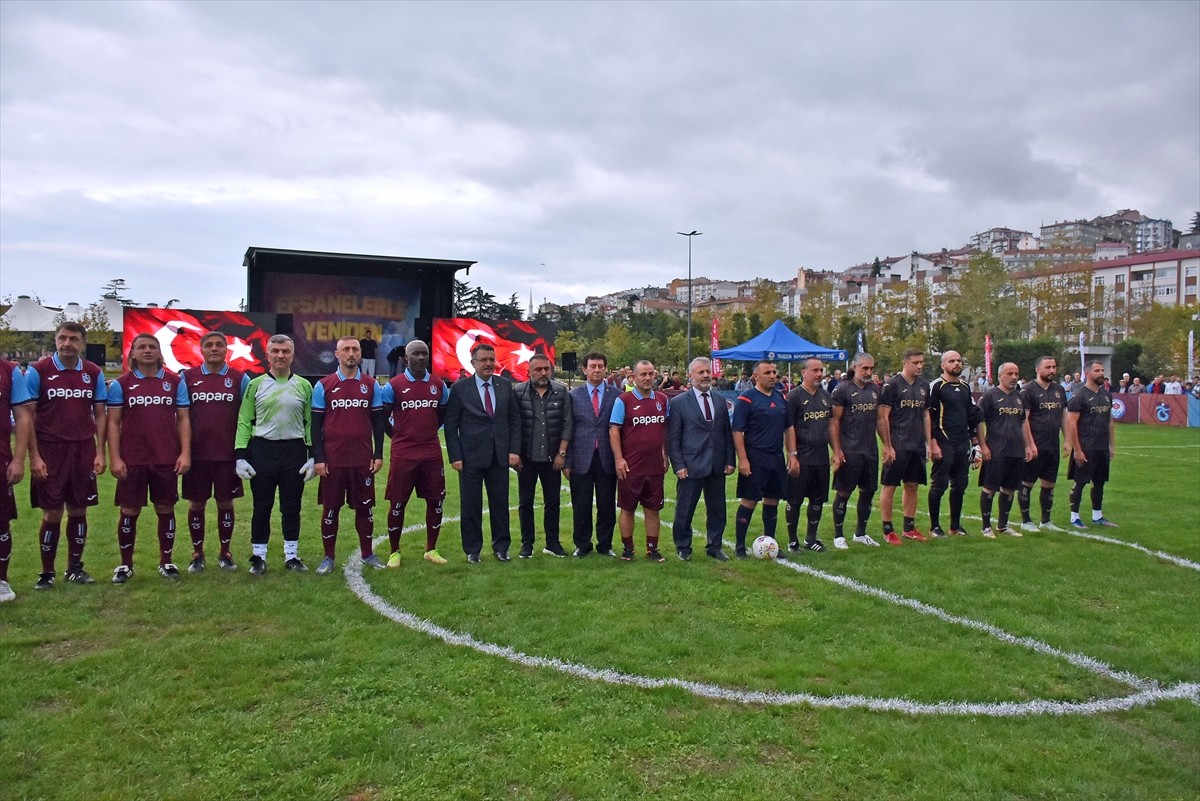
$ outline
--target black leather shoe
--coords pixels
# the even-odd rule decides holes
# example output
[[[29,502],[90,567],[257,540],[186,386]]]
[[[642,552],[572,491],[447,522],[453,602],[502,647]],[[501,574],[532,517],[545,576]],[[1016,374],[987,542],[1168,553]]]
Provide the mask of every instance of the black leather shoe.
[[[467,559],[468,563],[475,564],[480,564],[481,560],[479,554],[468,554]]]
[[[531,543],[527,545],[523,544],[520,549],[518,556],[522,559],[531,559],[533,552],[533,547]]]
[[[494,554],[496,559],[501,562],[510,562],[511,560],[507,552],[496,551]]]
[[[735,557],[741,560],[745,560],[749,558],[746,550],[744,549],[735,549]]]
[[[725,562],[730,560],[730,557],[722,550],[720,550],[709,554],[710,558],[720,562]]]

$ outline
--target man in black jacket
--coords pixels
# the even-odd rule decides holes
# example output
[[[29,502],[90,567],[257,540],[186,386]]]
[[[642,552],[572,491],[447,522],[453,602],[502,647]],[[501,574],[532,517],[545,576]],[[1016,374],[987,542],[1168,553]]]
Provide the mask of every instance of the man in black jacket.
[[[561,476],[573,430],[572,405],[565,386],[552,380],[553,364],[545,354],[537,354],[529,360],[529,380],[514,387],[521,418],[521,463],[518,475],[519,502],[518,509],[522,542],[519,557],[525,559],[532,558],[535,537],[533,506],[538,483],[541,483],[544,507],[543,523],[545,532],[545,544],[543,553],[562,558],[567,555],[560,543],[560,504]]]

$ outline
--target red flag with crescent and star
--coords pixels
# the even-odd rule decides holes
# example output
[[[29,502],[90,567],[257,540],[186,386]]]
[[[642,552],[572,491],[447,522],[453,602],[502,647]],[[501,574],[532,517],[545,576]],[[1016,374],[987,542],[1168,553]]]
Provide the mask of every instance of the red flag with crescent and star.
[[[266,347],[276,321],[275,314],[157,308],[124,308],[122,362],[126,365],[133,338],[139,334],[149,334],[159,340],[165,367],[176,372],[189,367],[198,367],[204,360],[200,348],[201,336],[210,331],[219,331],[228,338],[227,364],[254,376],[266,370]]]
[[[471,350],[477,343],[486,342],[495,348],[497,361],[496,372],[515,381],[528,380],[528,361],[536,354],[544,354],[553,361],[555,357],[554,340],[558,327],[552,323],[478,318],[446,318],[433,320],[431,351],[432,372],[444,380],[452,382],[475,373],[470,361]]]

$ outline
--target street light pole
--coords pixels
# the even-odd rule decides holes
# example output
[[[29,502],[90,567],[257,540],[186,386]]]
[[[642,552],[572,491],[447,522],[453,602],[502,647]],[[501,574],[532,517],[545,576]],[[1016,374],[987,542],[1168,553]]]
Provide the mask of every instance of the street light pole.
[[[690,369],[691,358],[692,334],[692,311],[693,299],[692,276],[692,238],[698,235],[702,235],[702,233],[694,229],[691,233],[677,232],[677,234],[687,237],[688,245],[688,297],[687,320],[687,358],[686,369]]]

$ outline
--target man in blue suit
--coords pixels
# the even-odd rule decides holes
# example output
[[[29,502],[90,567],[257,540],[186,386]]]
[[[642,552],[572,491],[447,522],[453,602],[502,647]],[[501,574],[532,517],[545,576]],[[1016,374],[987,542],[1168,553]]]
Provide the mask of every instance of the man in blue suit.
[[[483,540],[482,527],[482,493],[487,489],[493,552],[498,561],[509,562],[510,532],[509,509],[509,469],[520,467],[521,420],[512,382],[495,374],[496,360],[493,345],[482,343],[470,352],[475,375],[457,381],[451,389],[445,416],[444,427],[448,458],[453,469],[459,473],[462,544],[469,563],[479,563]]]
[[[616,468],[609,437],[609,422],[616,397],[621,393],[606,382],[607,362],[604,353],[590,352],[583,357],[584,384],[570,391],[574,427],[568,450],[564,474],[570,482],[573,518],[574,557],[583,558],[592,552],[593,509],[595,518],[596,550],[602,555],[616,558],[612,545],[616,516]]]
[[[711,361],[704,357],[696,357],[688,367],[691,389],[671,398],[668,419],[668,454],[677,478],[677,507],[673,525],[673,536],[679,559],[690,561],[692,549],[691,523],[700,497],[703,492],[707,511],[706,532],[707,536],[706,551],[710,558],[725,562],[730,558],[721,549],[727,514],[725,480],[734,470],[735,456],[730,423],[724,399],[712,391]]]

